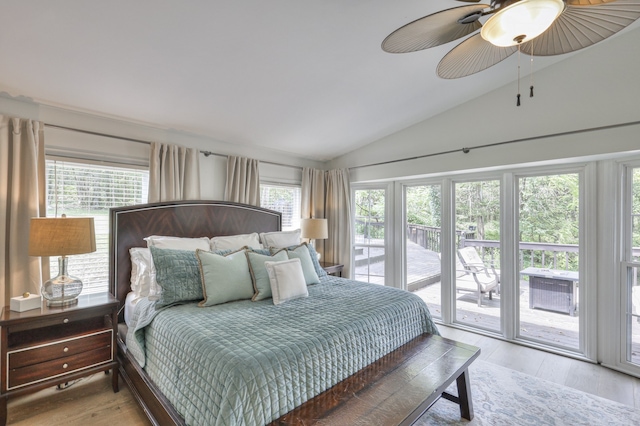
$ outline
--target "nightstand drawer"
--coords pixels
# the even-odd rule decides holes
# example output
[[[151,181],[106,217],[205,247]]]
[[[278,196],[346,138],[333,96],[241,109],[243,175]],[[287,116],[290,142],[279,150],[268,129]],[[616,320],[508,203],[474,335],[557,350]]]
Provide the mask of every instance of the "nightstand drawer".
[[[16,351],[12,351],[8,353],[8,361],[9,369],[12,370],[27,366],[74,355],[80,353],[89,351],[100,348],[111,347],[112,337],[113,330],[109,329],[85,336],[71,338]]]
[[[10,369],[8,373],[8,390],[14,389],[20,387],[35,383],[93,366],[107,362],[112,360],[112,348],[109,346],[77,354],[72,356],[60,358],[50,361],[14,369]]]
[[[38,328],[42,328],[54,326],[70,326],[90,320],[93,321],[100,318],[100,314],[95,311],[84,310],[54,315],[43,316],[39,318],[35,318],[28,322],[23,322],[11,325],[11,332],[13,333],[25,330],[32,330]],[[108,306],[102,309],[104,315],[111,315]]]

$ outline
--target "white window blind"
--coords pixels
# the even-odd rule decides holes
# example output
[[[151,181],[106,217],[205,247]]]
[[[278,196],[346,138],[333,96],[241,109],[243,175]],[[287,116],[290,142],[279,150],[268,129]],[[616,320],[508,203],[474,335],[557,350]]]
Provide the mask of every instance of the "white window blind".
[[[83,283],[83,294],[108,291],[109,208],[146,203],[148,199],[148,171],[132,168],[53,160],[48,159],[46,163],[47,195],[47,217],[60,217],[63,213],[70,217],[93,217],[95,222],[96,242],[96,251],[88,254],[69,256],[68,273],[81,279]],[[51,257],[51,276],[56,276],[58,272],[58,258]]]
[[[301,191],[301,187],[270,184],[261,183],[260,187],[261,195],[260,202],[262,207],[273,210],[278,211],[282,213],[282,230],[294,230],[300,228]]]

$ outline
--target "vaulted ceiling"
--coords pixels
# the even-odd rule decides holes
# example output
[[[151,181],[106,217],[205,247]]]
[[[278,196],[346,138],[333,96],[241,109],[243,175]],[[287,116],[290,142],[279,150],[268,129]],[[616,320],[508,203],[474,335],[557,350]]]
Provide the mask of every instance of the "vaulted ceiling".
[[[463,79],[445,80],[436,77],[437,63],[457,42],[410,54],[388,54],[381,49],[381,41],[396,28],[428,14],[462,4],[453,0],[408,1],[394,2],[378,0],[323,1],[263,0],[222,1],[112,0],[99,2],[80,0],[7,0],[0,2],[0,91],[10,96],[23,96],[41,103],[197,134],[229,143],[268,148],[315,160],[329,160],[516,80],[517,54],[489,69]],[[562,59],[568,55],[536,60],[538,70]]]

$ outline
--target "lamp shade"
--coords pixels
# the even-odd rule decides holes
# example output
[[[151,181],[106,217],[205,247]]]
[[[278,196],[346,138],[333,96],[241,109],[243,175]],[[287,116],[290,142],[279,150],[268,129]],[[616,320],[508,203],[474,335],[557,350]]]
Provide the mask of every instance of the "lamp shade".
[[[540,35],[547,30],[564,9],[565,5],[562,0],[521,0],[498,11],[488,19],[481,29],[481,38],[497,46],[506,47],[529,41]]]
[[[29,256],[64,256],[94,252],[96,250],[94,218],[68,218],[63,216],[59,218],[32,218],[30,223],[29,252]]]
[[[301,219],[301,237],[306,238],[311,240],[320,239],[324,239],[328,238],[328,223],[327,219],[313,218]]]

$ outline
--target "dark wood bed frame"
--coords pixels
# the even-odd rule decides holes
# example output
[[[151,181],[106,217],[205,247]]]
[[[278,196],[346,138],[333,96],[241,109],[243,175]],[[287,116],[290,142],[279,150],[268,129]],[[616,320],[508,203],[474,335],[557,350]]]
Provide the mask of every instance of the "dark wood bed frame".
[[[403,346],[277,420],[273,424],[312,424],[319,419],[338,418],[355,420],[363,417],[361,404],[363,393],[370,394],[372,389],[379,390],[382,399],[370,405],[367,412],[373,420],[398,418],[397,424],[410,424],[441,397],[459,403],[462,417],[469,419],[473,417],[467,370],[470,363],[479,355],[480,349],[436,336],[423,335]],[[281,213],[266,209],[237,203],[214,201],[177,201],[113,208],[110,213],[110,292],[119,300],[121,308],[130,289],[130,263],[129,249],[133,247],[146,247],[145,237],[152,235],[165,235],[182,237],[223,236],[256,232],[281,231]],[[135,360],[127,353],[125,341],[118,335],[118,358],[120,374],[153,425],[185,425],[184,420]],[[448,394],[445,390],[454,380],[458,383],[459,397]],[[414,393],[415,402],[403,409],[399,408],[405,400],[409,389]],[[386,404],[391,408],[381,417],[379,407]],[[122,309],[119,315],[120,328],[125,327]],[[412,384],[402,382],[398,388],[398,377],[410,380]]]

